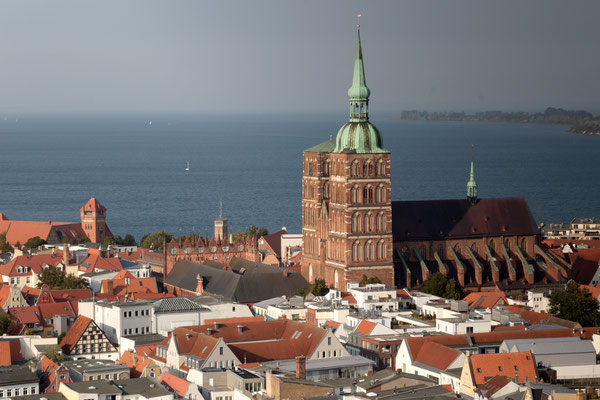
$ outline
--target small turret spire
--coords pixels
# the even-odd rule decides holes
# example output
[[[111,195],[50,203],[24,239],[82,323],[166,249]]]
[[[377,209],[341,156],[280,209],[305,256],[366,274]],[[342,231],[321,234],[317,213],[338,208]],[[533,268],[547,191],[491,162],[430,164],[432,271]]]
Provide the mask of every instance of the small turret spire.
[[[473,155],[472,158],[470,166],[470,175],[469,180],[467,184],[467,199],[474,205],[477,201],[477,184],[474,177],[474,168]]]

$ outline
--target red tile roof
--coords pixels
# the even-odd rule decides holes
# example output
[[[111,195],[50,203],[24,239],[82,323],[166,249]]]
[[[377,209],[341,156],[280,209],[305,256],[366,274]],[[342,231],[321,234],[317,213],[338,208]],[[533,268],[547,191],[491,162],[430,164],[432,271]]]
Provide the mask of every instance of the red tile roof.
[[[433,367],[441,370],[445,370],[459,357],[463,354],[461,351],[436,343],[429,341],[425,341],[419,348],[417,354],[411,353],[413,360]]]
[[[82,263],[82,267],[87,271],[92,272],[96,269],[107,270],[113,270],[120,271],[123,269],[121,264],[118,258],[113,257],[107,258],[102,257],[98,254],[94,254],[88,253],[87,259]]]
[[[376,324],[377,323],[366,320],[362,320],[357,326],[353,332],[365,335],[369,335],[372,331]]]
[[[512,313],[520,315],[522,318],[530,324],[553,324],[563,326],[567,328],[576,329],[582,328],[578,323],[559,318],[552,315],[548,313],[541,313],[525,309],[520,307],[514,306],[507,306],[505,309]]]
[[[327,320],[324,325],[327,326],[334,328],[338,328],[341,324],[341,323],[335,321],[329,320]]]
[[[23,361],[22,351],[19,339],[0,339],[0,366],[8,366],[18,362]]]
[[[504,376],[497,375],[486,382],[474,390],[477,393],[482,393],[485,398],[490,398],[497,392],[512,381],[512,380]]]
[[[130,367],[130,378],[137,378],[142,376],[145,368],[149,365],[151,359],[146,356],[145,354],[139,355],[131,351],[127,350],[122,355],[118,363]]]
[[[396,292],[397,299],[398,298],[409,300],[412,299],[411,295],[404,289],[397,289]]]
[[[485,309],[490,309],[499,304],[507,305],[508,304],[507,300],[503,291],[498,291],[496,292],[473,292],[468,294],[463,300],[468,302],[470,308]]]
[[[213,324],[216,322],[224,324],[242,323],[253,322],[258,322],[265,321],[265,316],[254,316],[252,317],[236,317],[228,318],[210,319],[206,319],[203,324],[208,325]]]
[[[96,198],[92,197],[88,201],[80,210],[81,211],[106,211],[106,208],[99,203]]]
[[[83,334],[89,325],[93,321],[89,318],[81,315],[77,317],[77,318],[62,340],[60,344],[59,344],[65,354],[69,354],[77,342]]]
[[[80,223],[70,222],[36,221],[12,221],[5,217],[0,220],[0,232],[6,232],[6,238],[7,242],[13,245],[17,243],[24,244],[31,238],[38,236],[42,239],[47,240],[51,235],[53,230],[57,236],[72,239],[82,239],[85,235]]]
[[[520,339],[549,338],[577,336],[571,329],[564,329],[533,330],[531,331],[499,331],[484,333],[474,333],[470,335],[472,342],[476,344],[487,343],[500,343],[505,340]]]
[[[343,300],[347,300],[349,304],[356,304],[357,302],[353,295],[347,292],[341,292],[341,299]]]
[[[0,266],[0,275],[9,276],[24,276],[31,275],[32,271],[36,273],[41,273],[43,267],[46,265],[53,267],[57,266],[58,264],[62,264],[63,260],[61,256],[50,254],[38,254],[34,255],[24,255],[15,257],[8,263],[6,265]],[[17,270],[19,266],[24,267],[29,267],[28,272],[18,272]]]
[[[286,319],[279,320],[238,323],[220,323],[216,331],[214,324],[179,328],[173,331],[180,353],[186,353],[192,351],[197,352],[207,347],[215,346],[217,338],[222,338],[239,360],[244,360],[248,362],[256,362],[287,359],[292,359],[299,355],[310,356],[328,331],[305,323]],[[199,338],[193,333],[202,333],[202,336],[215,340],[215,343],[204,338]],[[202,340],[202,345],[195,345],[198,340]],[[210,328],[212,332],[211,336],[207,336]],[[242,325],[241,331],[238,325]]]
[[[481,385],[491,378],[498,375],[510,378],[518,377],[518,383],[524,383],[528,381],[534,381],[537,376],[537,372],[534,358],[531,352],[518,352],[514,353],[477,354],[470,356],[473,378],[476,385]]]
[[[176,393],[179,398],[184,398],[187,392],[188,388],[190,384],[187,380],[183,379],[171,374],[168,372],[164,372],[161,377],[160,384],[165,385],[169,391]]]
[[[281,259],[281,238],[283,234],[287,234],[287,230],[280,230],[280,231],[267,235],[263,236],[262,238],[271,249],[277,258]]]
[[[503,331],[524,331],[526,330],[524,325],[516,325],[512,326],[498,326],[492,327],[492,332]]]

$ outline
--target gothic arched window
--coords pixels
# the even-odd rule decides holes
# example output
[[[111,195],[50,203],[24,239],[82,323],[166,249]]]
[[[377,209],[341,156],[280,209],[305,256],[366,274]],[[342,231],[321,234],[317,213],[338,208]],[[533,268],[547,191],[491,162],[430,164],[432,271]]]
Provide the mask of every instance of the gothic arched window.
[[[352,249],[352,260],[354,261],[358,261],[360,256],[359,257],[361,248],[360,243],[359,241],[355,241],[353,244]]]

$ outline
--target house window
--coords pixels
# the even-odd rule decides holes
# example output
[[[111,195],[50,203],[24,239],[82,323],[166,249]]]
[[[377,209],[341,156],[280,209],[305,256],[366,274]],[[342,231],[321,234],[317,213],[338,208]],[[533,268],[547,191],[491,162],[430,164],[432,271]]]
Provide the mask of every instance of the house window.
[[[473,327],[466,327],[466,332],[469,333],[473,333]]]
[[[123,312],[123,318],[127,318],[127,312]]]
[[[222,345],[219,349],[219,354],[222,355],[223,355],[223,349]]]
[[[7,389],[6,394],[7,392],[7,397],[11,397],[12,395],[12,389]]]
[[[15,396],[19,396],[20,394],[20,390],[19,388],[15,388]]]
[[[28,395],[28,388],[24,387],[26,388],[23,388],[23,395]]]

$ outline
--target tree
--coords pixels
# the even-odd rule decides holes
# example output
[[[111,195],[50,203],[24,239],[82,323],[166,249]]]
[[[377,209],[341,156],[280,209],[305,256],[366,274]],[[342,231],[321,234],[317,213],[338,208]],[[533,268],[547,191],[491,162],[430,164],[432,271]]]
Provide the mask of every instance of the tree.
[[[173,238],[173,234],[162,230],[163,231],[158,231],[144,235],[139,245],[143,248],[161,251],[163,248],[163,243],[165,242],[168,244]]]
[[[59,334],[57,338],[57,343],[60,344],[65,336],[66,336],[66,332],[63,332]]]
[[[29,249],[33,248],[37,248],[45,244],[47,244],[46,240],[42,239],[38,236],[36,236],[27,240],[26,244],[25,242],[25,247]]]
[[[84,279],[71,274],[67,274],[53,267],[47,269],[43,269],[39,277],[40,282],[38,282],[37,287],[40,288],[45,284],[52,290],[67,289],[76,289],[87,288],[87,283]]]
[[[363,275],[361,280],[359,284],[361,285],[359,286],[364,286],[368,284],[374,284],[381,283],[381,280],[377,277],[375,276],[370,278],[365,275]]]
[[[322,296],[326,295],[329,291],[329,289],[326,285],[326,283],[324,279],[316,279],[313,284],[309,288],[305,288],[299,291],[298,290],[298,294],[304,297],[305,297],[310,293],[311,293],[315,296]]]
[[[580,288],[578,284],[573,281],[569,281],[566,286],[565,290],[556,292],[551,296],[549,304],[550,306],[550,313],[557,317],[579,323],[583,327],[597,326],[600,325],[600,318],[599,303],[586,288]]]
[[[128,246],[136,246],[138,245],[135,239],[130,233],[126,234],[125,238],[123,238],[119,235],[118,235],[113,239],[110,240],[108,244],[113,244]],[[110,239],[105,237],[105,241],[106,243],[106,239]]]
[[[43,356],[45,356],[55,363],[59,365],[63,363],[64,359],[63,354],[55,347],[48,347],[41,352]]]
[[[0,336],[4,335],[8,330],[16,321],[16,320],[13,316],[9,314],[4,312],[0,312]]]
[[[461,299],[463,296],[462,289],[454,279],[449,279],[440,272],[436,272],[429,277],[421,286],[420,291],[426,293],[445,298],[456,299]]]
[[[14,252],[14,248],[7,242],[6,237],[6,232],[2,233],[0,233],[0,253],[10,253]]]

